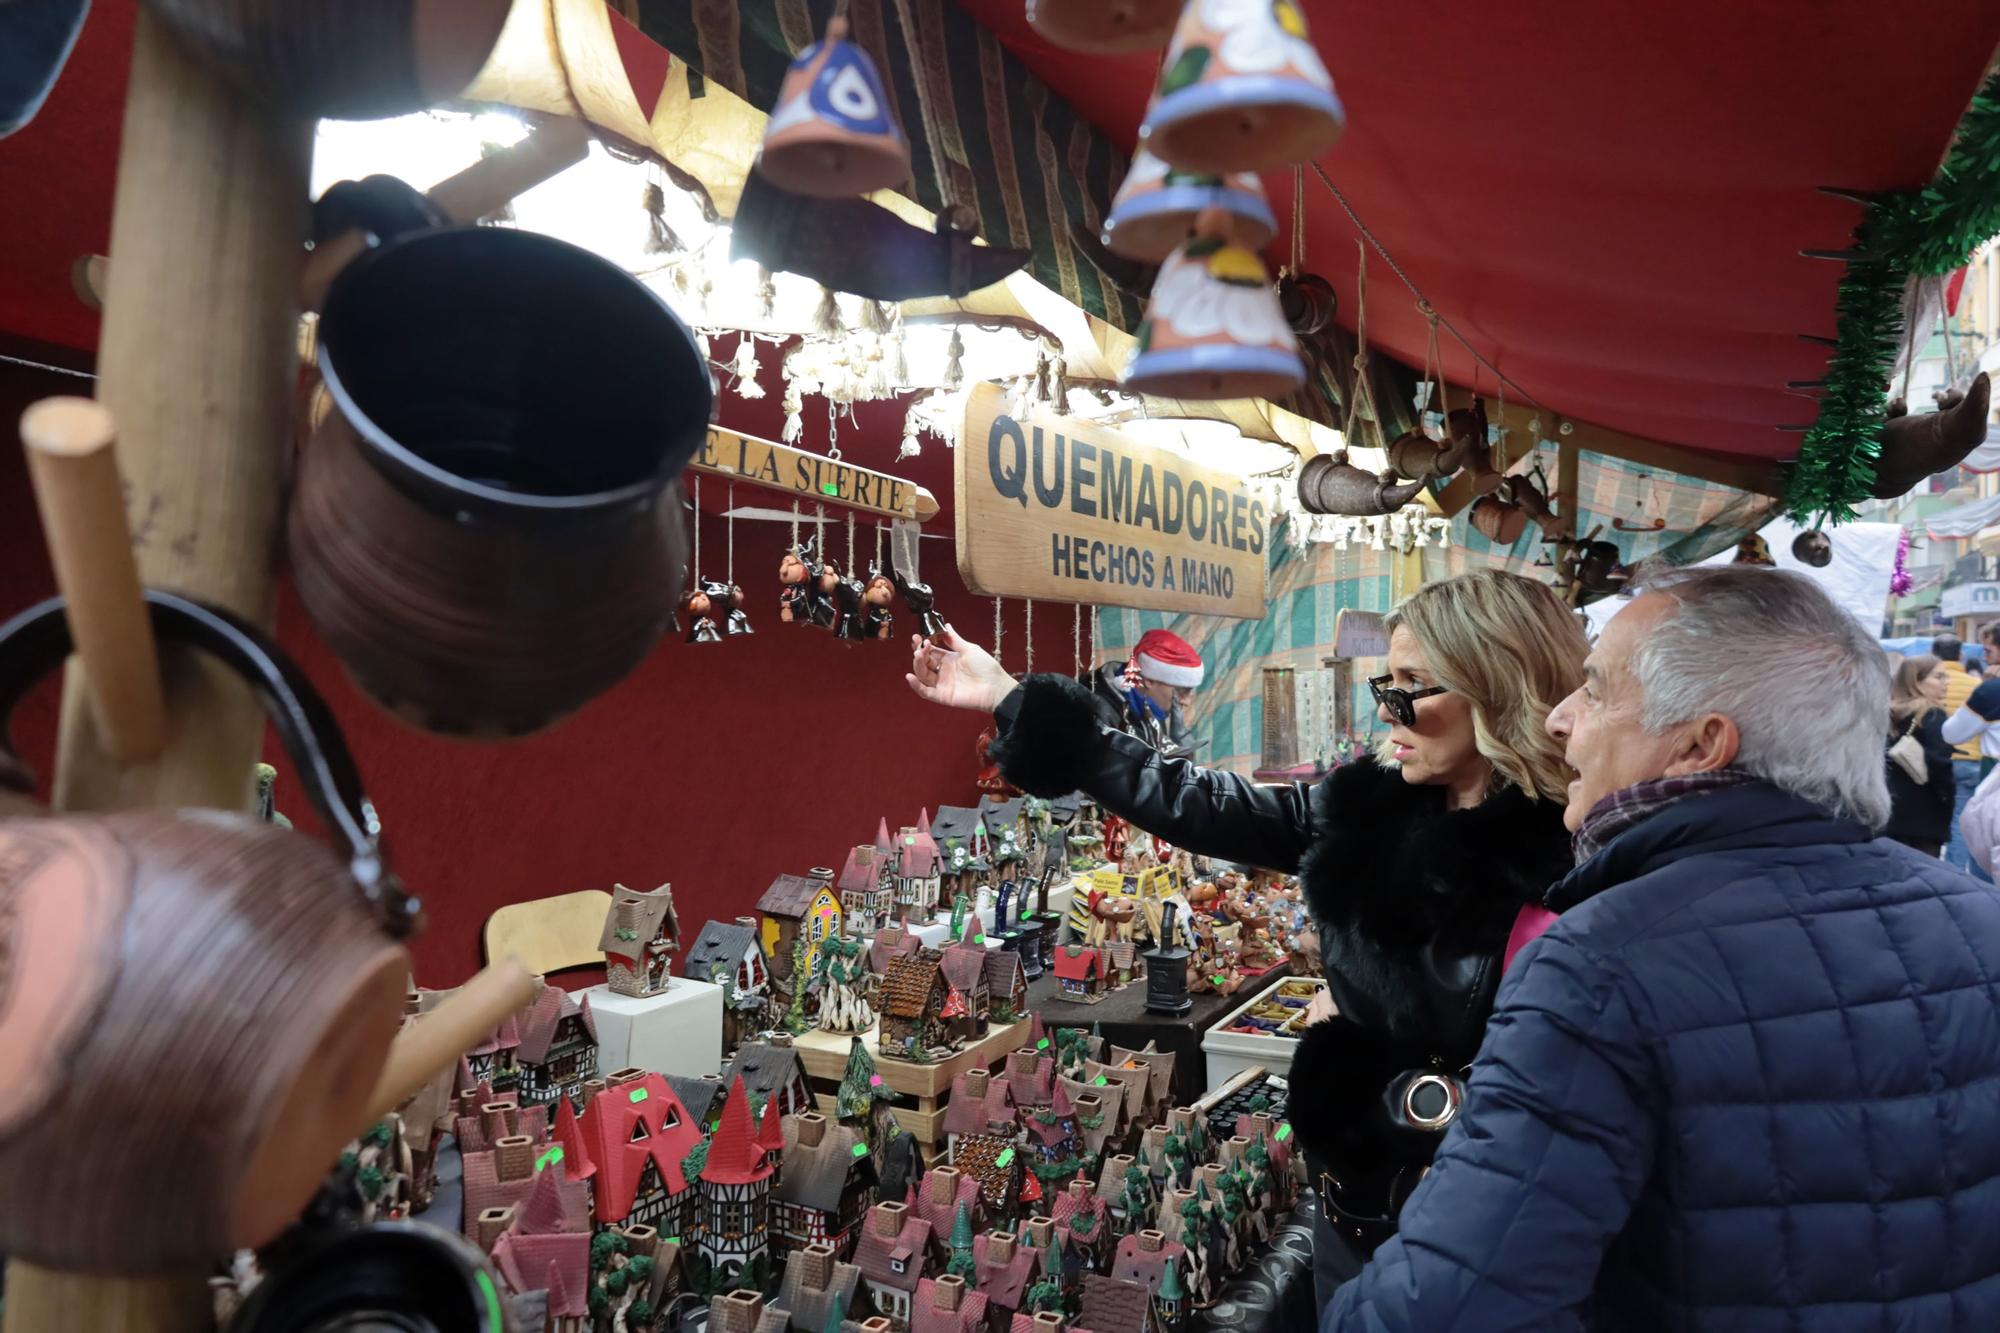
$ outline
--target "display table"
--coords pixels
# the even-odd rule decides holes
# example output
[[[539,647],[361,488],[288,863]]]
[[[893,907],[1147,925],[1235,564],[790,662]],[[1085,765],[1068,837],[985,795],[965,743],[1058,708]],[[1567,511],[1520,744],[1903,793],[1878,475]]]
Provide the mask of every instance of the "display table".
[[[619,995],[602,983],[585,991],[598,1041],[600,1072],[607,1073],[630,1067],[691,1078],[721,1072],[722,990],[714,984],[676,977],[663,994],[641,998]]]
[[[1256,991],[1292,973],[1288,961],[1246,982],[1236,995],[1203,994],[1191,996],[1194,1005],[1187,1014],[1174,1017],[1145,1013],[1146,984],[1143,979],[1114,992],[1096,1004],[1081,1004],[1059,999],[1059,985],[1051,972],[1029,983],[1029,1010],[1040,1016],[1046,1028],[1079,1027],[1087,1029],[1097,1023],[1109,1042],[1131,1049],[1141,1049],[1151,1040],[1161,1052],[1175,1051],[1175,1097],[1178,1104],[1193,1104],[1209,1087],[1201,1041],[1207,1030]]]

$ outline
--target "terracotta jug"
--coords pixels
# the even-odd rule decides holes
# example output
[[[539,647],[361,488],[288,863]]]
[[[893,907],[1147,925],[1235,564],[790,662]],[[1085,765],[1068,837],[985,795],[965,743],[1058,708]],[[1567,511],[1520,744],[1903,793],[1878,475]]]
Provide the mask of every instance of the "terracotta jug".
[[[562,718],[623,678],[647,655],[671,622],[675,597],[685,582],[686,517],[678,476],[706,435],[713,383],[692,334],[658,297],[617,266],[562,241],[512,228],[456,227],[403,231],[352,264],[333,282],[317,327],[321,369],[333,408],[302,455],[290,510],[288,539],[299,595],[316,627],[363,689],[406,722],[442,734],[490,739],[528,734]],[[386,212],[382,184],[369,180],[341,208],[342,216]]]
[[[419,911],[388,867],[378,841],[378,825],[332,717],[304,677],[262,635],[222,613],[162,592],[146,593],[156,636],[215,655],[255,687],[335,848],[241,814],[203,809],[0,819],[0,1186],[0,1251],[53,1268],[115,1268],[131,1276],[191,1267],[273,1238],[310,1198],[358,1124],[399,1023],[410,959],[397,940],[419,926]],[[72,648],[60,598],[0,624],[0,721]],[[0,776],[24,774],[9,748]]]
[[[386,117],[418,111],[457,95],[471,83],[496,45],[511,8],[510,0],[144,0],[146,7],[172,27],[191,48],[259,99],[298,114],[343,119]]]

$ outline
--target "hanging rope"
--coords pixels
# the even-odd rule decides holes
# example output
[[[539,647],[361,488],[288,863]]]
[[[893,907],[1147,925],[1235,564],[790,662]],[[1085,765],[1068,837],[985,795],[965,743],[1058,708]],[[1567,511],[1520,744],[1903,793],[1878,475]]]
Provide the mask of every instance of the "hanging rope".
[[[875,525],[875,537],[873,567],[876,571],[884,570],[883,559],[883,547],[885,527],[878,521]]]
[[[795,499],[792,504],[791,529],[791,546],[795,550],[800,546],[801,512],[799,502]]]
[[[1441,438],[1449,439],[1450,431],[1448,419],[1449,410],[1444,381],[1444,370],[1438,338],[1439,317],[1436,311],[1420,300],[1417,309],[1426,316],[1428,324],[1425,370],[1427,381],[1434,386],[1435,401],[1426,403],[1426,407],[1439,413],[1441,424]]]
[[[729,584],[734,585],[734,532],[735,520],[734,485],[732,480],[727,486],[726,499],[729,511],[726,517],[726,564],[725,579]]]
[[[1289,261],[1279,276],[1299,276],[1304,272],[1305,260],[1305,239],[1304,234],[1305,212],[1303,199],[1304,189],[1303,164],[1293,167],[1290,251]]]
[[[1073,674],[1080,680],[1083,674],[1082,627],[1082,605],[1078,604],[1073,607]]]
[[[854,575],[855,568],[854,559],[856,522],[854,512],[850,509],[847,515],[847,545],[845,570],[850,578]]]
[[[1358,264],[1357,274],[1356,335],[1357,350],[1353,361],[1354,373],[1353,385],[1348,395],[1348,408],[1342,432],[1344,448],[1356,444],[1356,424],[1362,420],[1361,406],[1365,400],[1368,407],[1368,417],[1375,421],[1379,446],[1384,443],[1381,439],[1380,414],[1375,405],[1370,384],[1368,347],[1366,339],[1367,249],[1357,240]]]
[[[1032,674],[1034,661],[1033,618],[1034,603],[1031,598],[1025,600],[1025,614],[1024,639],[1026,647],[1025,654],[1025,674]]]
[[[1004,630],[1002,619],[1002,599],[996,595],[993,602],[994,616],[993,654],[996,662],[1002,661],[1002,642]]]
[[[1094,668],[1096,656],[1101,642],[1099,611],[1097,604],[1092,604],[1090,610],[1090,637],[1088,653],[1085,660],[1087,665]]]

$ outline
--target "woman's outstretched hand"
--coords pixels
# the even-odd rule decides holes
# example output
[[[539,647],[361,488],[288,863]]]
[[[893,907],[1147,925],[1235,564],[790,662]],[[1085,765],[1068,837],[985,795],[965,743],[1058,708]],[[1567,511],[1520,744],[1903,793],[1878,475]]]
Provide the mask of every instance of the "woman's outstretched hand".
[[[1018,684],[985,649],[962,638],[948,626],[931,640],[912,635],[913,655],[912,668],[906,679],[915,693],[927,700],[944,705],[980,711],[992,711]]]

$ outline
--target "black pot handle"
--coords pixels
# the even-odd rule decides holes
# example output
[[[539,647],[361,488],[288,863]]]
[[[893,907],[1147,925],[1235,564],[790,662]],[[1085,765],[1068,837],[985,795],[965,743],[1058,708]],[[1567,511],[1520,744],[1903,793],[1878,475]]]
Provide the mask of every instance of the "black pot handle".
[[[399,178],[380,173],[357,181],[343,181],[328,188],[313,206],[312,231],[316,244],[351,230],[363,230],[382,243],[405,234],[449,225],[449,220],[432,199]]]
[[[228,613],[167,592],[149,588],[142,593],[158,640],[199,649],[217,658],[253,687],[303,783],[315,813],[345,848],[356,885],[393,936],[406,937],[422,927],[422,909],[388,865],[380,841],[381,827],[333,714],[302,671],[266,636]],[[16,706],[32,687],[62,663],[74,649],[62,597],[36,605],[0,625],[0,781],[27,773],[5,731]]]

